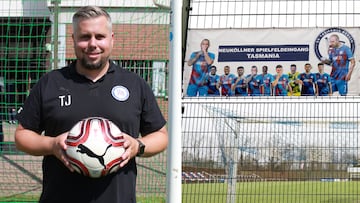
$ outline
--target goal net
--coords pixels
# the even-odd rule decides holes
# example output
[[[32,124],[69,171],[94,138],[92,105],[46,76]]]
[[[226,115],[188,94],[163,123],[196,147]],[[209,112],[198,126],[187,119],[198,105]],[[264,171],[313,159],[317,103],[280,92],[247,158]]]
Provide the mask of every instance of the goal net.
[[[31,89],[43,75],[52,70],[62,68],[75,60],[72,38],[72,16],[79,7],[86,5],[97,5],[107,10],[113,20],[114,46],[111,59],[122,67],[139,74],[152,88],[161,109],[165,117],[167,116],[167,72],[169,57],[169,36],[170,10],[165,6],[169,5],[169,1],[130,1],[60,0],[49,1],[37,0],[2,0],[0,4],[0,104],[0,144],[1,148],[0,155],[0,202],[22,201],[27,202],[37,202],[42,188],[41,157],[32,157],[18,151],[14,144],[14,133],[17,123],[15,116],[17,112],[22,106]],[[139,159],[137,193],[139,201],[163,202],[165,198],[166,166],[166,152],[149,159]]]

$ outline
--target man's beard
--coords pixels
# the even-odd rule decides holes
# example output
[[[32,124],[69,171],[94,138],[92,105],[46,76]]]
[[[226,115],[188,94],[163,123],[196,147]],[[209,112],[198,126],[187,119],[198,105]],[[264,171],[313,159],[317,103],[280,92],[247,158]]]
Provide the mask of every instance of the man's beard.
[[[80,61],[80,62],[82,66],[83,67],[88,70],[101,70],[104,66],[107,60],[108,59],[104,60],[100,60],[100,61],[96,63],[92,63],[87,60],[84,58],[83,57]]]

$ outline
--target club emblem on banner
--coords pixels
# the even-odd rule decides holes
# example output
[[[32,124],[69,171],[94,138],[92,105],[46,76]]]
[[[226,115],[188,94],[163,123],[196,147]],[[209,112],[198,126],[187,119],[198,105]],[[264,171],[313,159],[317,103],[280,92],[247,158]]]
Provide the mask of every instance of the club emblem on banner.
[[[347,31],[341,28],[328,28],[319,34],[315,40],[314,49],[315,49],[315,53],[318,59],[320,60],[325,57],[325,58],[328,57],[329,43],[329,39],[332,34],[336,34],[340,37],[340,42],[346,45],[351,48],[352,53],[356,52],[355,51],[355,41],[352,35]]]

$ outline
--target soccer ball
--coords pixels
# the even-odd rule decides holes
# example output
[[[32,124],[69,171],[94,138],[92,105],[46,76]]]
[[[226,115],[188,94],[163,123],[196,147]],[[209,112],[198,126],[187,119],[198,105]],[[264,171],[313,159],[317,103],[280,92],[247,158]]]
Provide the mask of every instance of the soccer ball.
[[[121,156],[125,151],[123,147],[124,139],[119,128],[114,123],[107,119],[99,117],[91,117],[82,120],[75,124],[71,130],[70,130],[66,140],[67,148],[66,153],[73,168],[79,173],[89,177],[98,178],[114,172],[118,170],[120,162],[122,161]]]

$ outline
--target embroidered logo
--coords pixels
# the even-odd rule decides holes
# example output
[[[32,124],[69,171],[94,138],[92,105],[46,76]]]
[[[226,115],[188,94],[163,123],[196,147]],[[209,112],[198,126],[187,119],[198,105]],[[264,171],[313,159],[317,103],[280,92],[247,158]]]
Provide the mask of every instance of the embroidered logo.
[[[129,91],[126,87],[119,85],[121,86],[117,86],[113,87],[111,93],[113,97],[114,98],[119,101],[126,101],[129,97]]]

